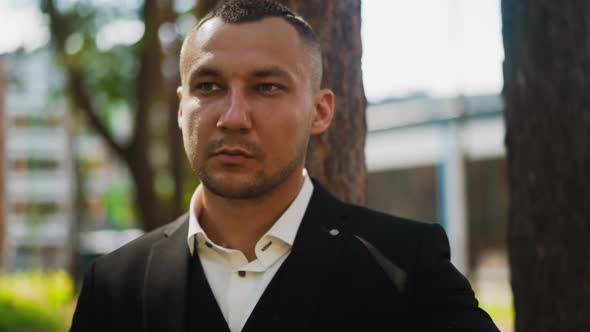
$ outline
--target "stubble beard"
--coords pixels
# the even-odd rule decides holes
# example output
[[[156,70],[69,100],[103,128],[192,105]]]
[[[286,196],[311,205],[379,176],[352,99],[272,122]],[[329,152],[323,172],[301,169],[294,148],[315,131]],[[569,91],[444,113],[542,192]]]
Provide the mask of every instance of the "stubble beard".
[[[234,186],[226,181],[212,174],[203,163],[199,162],[198,157],[195,157],[192,163],[194,171],[205,187],[214,194],[229,199],[247,200],[260,198],[270,193],[276,188],[283,183],[295,172],[299,170],[304,163],[309,139],[308,137],[299,147],[297,152],[294,157],[288,163],[271,174],[267,174],[264,170],[259,170],[251,177],[238,186]],[[236,145],[247,148],[250,152],[251,150],[260,151],[260,149],[248,143],[241,142]],[[211,143],[211,148],[223,144],[220,142]]]

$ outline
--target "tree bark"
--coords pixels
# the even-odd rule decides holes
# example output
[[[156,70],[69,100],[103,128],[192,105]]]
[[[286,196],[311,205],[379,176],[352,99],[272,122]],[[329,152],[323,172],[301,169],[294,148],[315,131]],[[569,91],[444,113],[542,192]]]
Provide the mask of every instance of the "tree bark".
[[[139,58],[139,70],[136,82],[136,104],[134,127],[131,143],[125,157],[134,181],[135,197],[137,201],[138,215],[141,219],[145,230],[152,230],[170,221],[164,213],[162,206],[157,197],[155,185],[155,170],[150,159],[150,155],[153,139],[150,135],[150,119],[154,111],[153,107],[161,98],[162,91],[164,87],[161,69],[163,56],[158,33],[162,20],[159,14],[159,6],[164,2],[156,0],[145,0],[142,15],[145,26],[145,30],[142,42],[142,46]]]
[[[360,30],[361,26],[361,0],[326,0],[322,1],[282,0],[284,4],[295,11],[309,22],[318,36],[322,46],[324,70],[322,86],[332,89],[336,96],[336,107],[333,122],[328,131],[321,136],[313,137],[310,143],[306,167],[310,173],[335,194],[345,201],[358,204],[366,203],[367,172],[365,162],[365,146],[366,124],[365,116],[366,102],[362,81],[361,60],[362,50]]]
[[[516,316],[516,332],[571,331],[590,331],[590,147],[590,47],[590,2],[584,0],[568,1],[540,0],[502,0],[503,37],[505,50],[504,85],[507,158],[510,194],[508,242]]]
[[[332,125],[325,134],[311,138],[307,158],[306,167],[310,174],[331,191],[345,201],[358,204],[366,204],[367,172],[365,162],[365,146],[366,124],[365,116],[366,102],[362,81],[361,60],[362,51],[360,29],[361,25],[360,8],[360,0],[324,0],[320,1],[282,0],[281,2],[299,14],[311,25],[318,36],[322,46],[324,71],[322,86],[333,90],[336,96],[336,109]],[[209,0],[198,3],[197,15],[203,15],[218,2]]]

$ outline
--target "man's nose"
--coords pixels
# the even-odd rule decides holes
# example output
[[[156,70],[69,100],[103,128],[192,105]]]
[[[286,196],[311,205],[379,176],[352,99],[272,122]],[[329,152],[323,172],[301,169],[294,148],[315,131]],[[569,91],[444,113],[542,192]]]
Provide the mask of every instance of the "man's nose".
[[[251,120],[250,106],[243,90],[239,88],[232,88],[229,93],[229,105],[227,109],[223,111],[217,123],[217,127],[223,130],[244,132],[250,130],[252,125]]]

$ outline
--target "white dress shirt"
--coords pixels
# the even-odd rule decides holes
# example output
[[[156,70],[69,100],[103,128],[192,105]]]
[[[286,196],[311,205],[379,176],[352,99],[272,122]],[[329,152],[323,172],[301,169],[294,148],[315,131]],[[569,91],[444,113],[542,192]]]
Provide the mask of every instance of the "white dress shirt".
[[[201,207],[199,201],[201,186],[196,189],[192,197],[190,206],[188,236],[187,241],[192,256],[194,252],[194,239],[196,235],[197,250],[206,278],[230,330],[234,332],[241,331],[259,299],[279,268],[290,253],[294,240],[313,191],[313,185],[304,169],[304,182],[297,197],[267,232],[258,241],[255,248],[256,259],[250,262],[241,251],[224,247],[211,241],[200,225],[198,219]]]

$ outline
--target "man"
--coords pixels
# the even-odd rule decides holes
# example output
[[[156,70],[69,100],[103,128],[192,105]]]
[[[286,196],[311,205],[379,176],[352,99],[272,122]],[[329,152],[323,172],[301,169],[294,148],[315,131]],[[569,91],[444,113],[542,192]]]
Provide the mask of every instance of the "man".
[[[404,220],[339,201],[310,179],[303,168],[309,137],[324,132],[329,126],[334,111],[334,93],[321,87],[321,54],[318,41],[308,24],[286,8],[271,1],[231,0],[209,14],[186,37],[180,56],[182,86],[177,89],[180,100],[178,121],[187,155],[196,174],[203,182],[194,193],[188,214],[97,260],[87,273],[73,320],[72,331],[422,331],[497,331],[489,316],[479,308],[468,282],[450,263],[447,239],[440,227]]]

